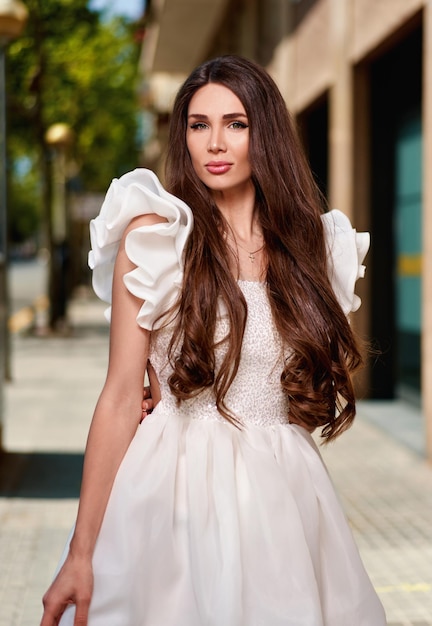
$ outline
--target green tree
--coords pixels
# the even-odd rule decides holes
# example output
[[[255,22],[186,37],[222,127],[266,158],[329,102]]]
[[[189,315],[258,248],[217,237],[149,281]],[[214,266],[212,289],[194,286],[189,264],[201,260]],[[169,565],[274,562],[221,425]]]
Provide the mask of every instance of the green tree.
[[[137,113],[136,82],[139,48],[135,35],[136,26],[119,17],[105,22],[99,13],[88,9],[88,0],[27,0],[26,5],[29,11],[29,20],[24,34],[11,45],[8,51],[7,87],[8,99],[8,134],[11,189],[11,232],[15,239],[28,235],[37,215],[49,217],[46,205],[49,200],[49,171],[50,151],[44,140],[46,130],[54,123],[65,122],[73,129],[75,137],[72,156],[79,173],[79,182],[83,189],[93,191],[105,190],[111,179],[137,165]]]

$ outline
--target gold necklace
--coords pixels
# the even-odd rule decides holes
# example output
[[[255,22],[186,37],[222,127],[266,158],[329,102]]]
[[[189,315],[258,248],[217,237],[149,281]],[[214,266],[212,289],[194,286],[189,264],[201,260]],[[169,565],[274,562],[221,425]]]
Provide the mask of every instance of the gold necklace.
[[[237,246],[246,252],[247,252],[249,260],[253,263],[254,263],[255,259],[255,255],[264,249],[265,245],[265,243],[259,248],[256,250],[251,252],[249,251],[238,243],[236,239],[235,241]]]

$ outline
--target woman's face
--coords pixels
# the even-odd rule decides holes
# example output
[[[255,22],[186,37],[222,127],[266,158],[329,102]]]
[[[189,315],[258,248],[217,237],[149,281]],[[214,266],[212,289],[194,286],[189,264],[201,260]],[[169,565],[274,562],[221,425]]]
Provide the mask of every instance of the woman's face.
[[[248,121],[244,107],[238,97],[226,87],[216,83],[209,83],[195,93],[190,102],[188,112],[188,125],[186,139],[194,170],[201,181],[211,190],[216,193],[239,192],[249,190],[252,184],[251,177],[251,167],[249,161],[249,132]]]

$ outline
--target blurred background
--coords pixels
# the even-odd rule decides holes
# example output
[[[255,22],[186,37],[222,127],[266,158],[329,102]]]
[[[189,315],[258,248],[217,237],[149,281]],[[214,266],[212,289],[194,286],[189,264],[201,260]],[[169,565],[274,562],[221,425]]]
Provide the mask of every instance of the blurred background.
[[[163,178],[163,155],[173,96],[186,75],[203,60],[224,53],[240,53],[265,65],[277,82],[298,125],[317,182],[329,200],[329,205],[345,211],[359,230],[369,230],[373,236],[367,278],[358,285],[363,305],[354,322],[376,351],[357,383],[360,397],[379,399],[402,398],[422,413],[425,444],[432,459],[432,343],[432,44],[430,3],[425,0],[158,0],[108,1],[3,0],[0,4],[0,19],[4,26],[2,53],[6,58],[6,71],[1,86],[8,132],[2,136],[4,145],[1,220],[2,240],[7,239],[9,252],[1,267],[27,264],[27,268],[46,265],[45,285],[37,295],[37,307],[47,307],[45,330],[67,329],[67,303],[75,289],[90,282],[87,266],[88,220],[97,213],[110,180],[137,166],[151,167]],[[1,280],[3,320],[11,314],[7,276]],[[6,33],[12,7],[20,24],[12,34]],[[7,335],[2,346],[6,379],[10,371]]]
[[[151,167],[163,180],[164,154],[173,98],[182,80],[202,61],[224,53],[238,53],[261,63],[275,79],[293,116],[316,179],[330,206],[347,213],[358,230],[371,231],[372,246],[367,258],[367,275],[356,288],[364,303],[352,321],[361,337],[371,343],[372,355],[357,380],[360,420],[327,457],[372,579],[384,601],[392,626],[432,625],[432,520],[432,219],[432,2],[428,0],[0,0],[0,626],[35,626],[42,596],[75,515],[86,430],[106,371],[108,328],[103,322],[103,310],[92,294],[87,259],[89,249],[88,222],[98,213],[110,180],[136,167]]]

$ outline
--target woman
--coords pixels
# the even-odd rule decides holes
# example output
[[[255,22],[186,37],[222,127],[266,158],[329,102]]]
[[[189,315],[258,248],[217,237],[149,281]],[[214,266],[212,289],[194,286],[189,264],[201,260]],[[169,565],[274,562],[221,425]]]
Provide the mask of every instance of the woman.
[[[368,245],[368,235],[357,235],[341,212],[322,213],[320,199],[298,143],[281,94],[265,70],[246,59],[226,55],[197,68],[179,91],[172,116],[167,163],[167,193],[151,171],[137,170],[112,183],[99,216],[91,225],[92,250],[90,260],[96,293],[112,304],[109,366],[106,382],[97,405],[88,438],[77,523],[60,570],[44,598],[45,610],[41,625],[143,626],[384,626],[384,612],[365,572],[326,470],[309,432],[321,427],[324,440],[333,440],[351,424],[356,410],[351,375],[360,364],[361,356],[346,316],[360,304],[353,291]],[[143,379],[149,358],[155,409],[140,425]],[[268,397],[264,407],[257,400]]]

